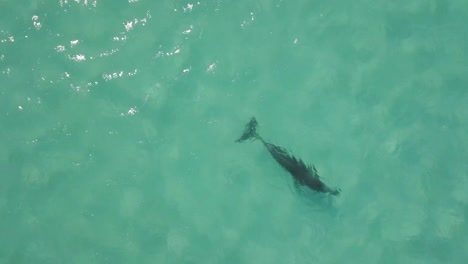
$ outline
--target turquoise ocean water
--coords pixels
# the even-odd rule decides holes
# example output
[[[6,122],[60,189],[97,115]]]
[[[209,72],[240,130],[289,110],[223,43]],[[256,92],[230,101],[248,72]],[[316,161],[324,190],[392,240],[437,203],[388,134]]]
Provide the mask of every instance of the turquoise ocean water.
[[[402,1],[230,0],[194,1],[104,0],[0,1],[0,263],[394,263],[464,263],[468,257],[468,3],[464,0]],[[315,167],[328,185],[343,189],[340,197],[329,197],[309,191],[297,192],[290,176],[277,165],[260,142],[233,143],[252,115],[259,121],[259,133],[266,139],[287,149]]]

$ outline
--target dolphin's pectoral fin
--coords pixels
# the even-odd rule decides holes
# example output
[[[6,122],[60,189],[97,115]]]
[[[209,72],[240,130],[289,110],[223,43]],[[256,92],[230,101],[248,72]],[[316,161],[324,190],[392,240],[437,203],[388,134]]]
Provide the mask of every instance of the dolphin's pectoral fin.
[[[297,192],[302,193],[302,189],[301,188],[302,184],[296,180],[294,180],[293,183],[295,188]]]
[[[313,171],[316,173],[314,174],[318,174],[316,167],[313,165],[312,164]]]

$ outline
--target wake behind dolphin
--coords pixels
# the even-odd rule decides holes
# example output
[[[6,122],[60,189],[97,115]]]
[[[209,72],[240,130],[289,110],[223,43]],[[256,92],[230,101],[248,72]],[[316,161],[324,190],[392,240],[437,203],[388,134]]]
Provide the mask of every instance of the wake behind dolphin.
[[[246,140],[253,140],[257,139],[260,140],[270,153],[275,160],[287,171],[293,176],[296,186],[301,185],[307,186],[307,187],[318,192],[329,193],[336,196],[340,194],[341,189],[331,189],[322,182],[316,170],[315,166],[305,165],[303,161],[289,154],[285,149],[267,142],[256,132],[256,130],[258,123],[254,116],[246,125],[245,129],[241,137],[235,141],[240,143]]]

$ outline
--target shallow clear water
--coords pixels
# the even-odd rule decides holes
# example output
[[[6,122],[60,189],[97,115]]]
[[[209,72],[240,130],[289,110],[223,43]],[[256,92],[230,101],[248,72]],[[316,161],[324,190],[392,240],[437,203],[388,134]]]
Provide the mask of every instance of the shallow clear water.
[[[468,6],[465,1],[227,1],[101,1],[97,0],[23,1],[0,1],[0,263],[463,263],[468,257],[468,65],[468,29],[466,25]],[[309,191],[297,192],[290,176],[279,167],[259,142],[234,143],[251,116],[256,116],[262,137],[289,150],[315,167],[328,185],[343,189],[340,197],[329,197]]]

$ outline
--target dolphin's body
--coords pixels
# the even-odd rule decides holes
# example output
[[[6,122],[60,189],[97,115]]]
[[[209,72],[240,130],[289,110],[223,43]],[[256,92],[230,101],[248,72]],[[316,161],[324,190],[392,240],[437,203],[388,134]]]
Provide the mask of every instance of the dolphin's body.
[[[256,139],[260,140],[270,153],[275,160],[287,171],[293,176],[296,185],[303,185],[308,187],[313,190],[325,193],[329,193],[336,196],[340,193],[341,189],[331,189],[322,182],[314,165],[310,166],[305,165],[303,161],[289,154],[285,149],[265,141],[256,131],[258,123],[253,116],[250,121],[246,126],[243,135],[237,140],[234,142],[242,142],[249,139]]]

